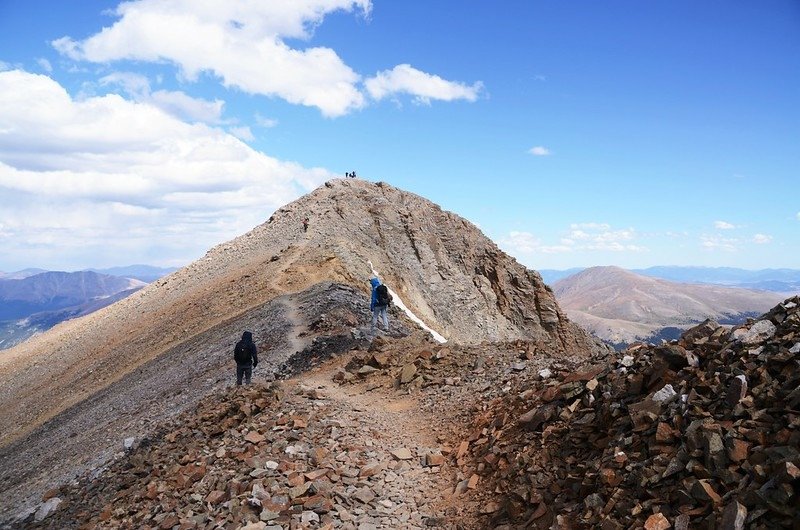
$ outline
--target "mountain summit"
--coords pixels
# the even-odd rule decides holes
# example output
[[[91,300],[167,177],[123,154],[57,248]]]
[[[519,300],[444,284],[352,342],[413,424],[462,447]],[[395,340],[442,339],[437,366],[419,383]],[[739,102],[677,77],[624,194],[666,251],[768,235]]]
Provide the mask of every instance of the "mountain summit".
[[[507,256],[472,224],[425,199],[386,184],[349,179],[332,181],[276,211],[269,220],[246,234],[213,248],[202,258],[113,305],[85,317],[65,323],[0,356],[0,465],[6,456],[21,451],[48,455],[35,467],[27,468],[23,477],[4,464],[0,487],[10,492],[22,478],[30,488],[75,471],[65,462],[80,453],[82,466],[91,467],[106,458],[120,437],[139,435],[196,404],[198,400],[230,384],[230,350],[244,328],[252,331],[263,354],[259,370],[278,370],[279,365],[308,344],[310,334],[335,324],[344,330],[336,340],[345,345],[368,329],[369,278],[376,272],[417,317],[453,343],[473,344],[521,339],[552,355],[584,356],[603,347],[567,319],[539,275]],[[395,309],[393,325],[413,330],[414,324]],[[53,435],[64,442],[53,451]]]

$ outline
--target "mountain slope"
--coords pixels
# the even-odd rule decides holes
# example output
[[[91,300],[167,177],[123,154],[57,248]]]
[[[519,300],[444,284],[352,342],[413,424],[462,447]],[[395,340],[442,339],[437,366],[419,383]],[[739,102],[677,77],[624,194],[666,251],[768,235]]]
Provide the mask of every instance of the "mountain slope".
[[[387,185],[349,179],[332,181],[281,209],[251,232],[211,249],[202,259],[89,316],[64,323],[0,356],[0,377],[6,383],[0,390],[0,458],[16,450],[27,451],[26,436],[47,446],[48,435],[54,428],[75,438],[71,443],[91,442],[80,465],[92,466],[109,452],[116,434],[145,431],[164,414],[174,415],[231,380],[229,350],[244,329],[251,329],[265,354],[263,370],[271,370],[304,344],[298,337],[291,337],[287,322],[298,317],[310,326],[319,316],[345,318],[349,328],[368,326],[368,283],[372,265],[406,305],[433,329],[457,343],[523,339],[552,354],[582,356],[601,348],[582,330],[568,321],[537,273],[527,270],[501,251],[472,224],[422,198]],[[325,306],[331,284],[347,286],[363,299],[359,310]],[[112,438],[83,432],[81,414],[90,409]],[[393,333],[404,333],[401,314],[392,314]],[[5,483],[13,486],[18,477],[12,470]],[[49,480],[54,477],[30,476],[26,481]],[[42,473],[53,459],[43,455]],[[310,217],[308,232],[303,231],[301,221]],[[333,342],[346,344],[346,332]],[[120,399],[127,404],[119,417]],[[61,468],[63,477],[71,470]]]
[[[593,267],[557,282],[553,287],[558,301],[572,319],[599,337],[614,343],[628,343],[638,340],[645,340],[667,327],[684,328],[708,318],[724,322],[733,322],[762,313],[783,299],[783,294],[710,285],[684,284],[642,276],[617,267]]]
[[[124,291],[145,286],[142,281],[101,274],[90,271],[72,272],[46,272],[19,279],[0,279],[0,320],[10,320],[24,318],[32,314],[47,311],[52,311],[80,305],[99,299],[108,297]]]

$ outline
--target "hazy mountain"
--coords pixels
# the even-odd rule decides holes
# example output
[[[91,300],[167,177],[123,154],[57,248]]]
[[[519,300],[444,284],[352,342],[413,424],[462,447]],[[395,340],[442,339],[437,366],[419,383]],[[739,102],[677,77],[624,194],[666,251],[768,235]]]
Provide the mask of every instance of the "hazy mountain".
[[[749,316],[761,314],[784,298],[783,294],[712,285],[680,283],[648,277],[616,267],[592,267],[557,282],[553,288],[561,307],[565,309],[570,318],[597,336],[618,345],[639,340],[649,340],[661,336],[669,338],[669,328],[673,328],[673,333],[709,318],[724,323],[737,323]]]
[[[730,286],[792,294],[800,292],[800,269],[769,269],[751,270],[729,267],[662,266],[655,266],[644,269],[631,269],[632,272],[645,276],[686,283],[703,283]],[[571,268],[562,270],[552,269],[538,270],[546,284],[552,285],[558,281],[586,269],[584,268]]]
[[[18,279],[22,279],[39,274],[43,273],[48,271],[43,269],[33,268],[28,268],[22,270],[8,273],[0,272],[0,280],[6,279],[7,280]]]
[[[57,310],[80,305],[125,291],[143,286],[144,282],[86,271],[69,273],[65,272],[46,272],[20,279],[0,279],[0,321],[20,319],[36,313]]]
[[[454,343],[469,344],[523,340],[532,348],[559,357],[584,358],[605,348],[565,317],[550,290],[535,271],[528,270],[498,248],[471,223],[421,197],[382,183],[336,179],[279,210],[267,221],[246,234],[211,249],[202,258],[114,304],[79,319],[70,320],[0,355],[0,456],[25,452],[36,465],[22,472],[0,471],[0,485],[9,500],[26,488],[71,476],[73,465],[94,465],[112,453],[121,433],[139,434],[190,407],[231,380],[231,348],[245,329],[252,331],[261,351],[259,368],[277,365],[302,348],[304,334],[339,323],[347,331],[330,339],[331,349],[348,345],[369,330],[369,279],[375,271],[394,292],[396,305],[403,304],[427,325]],[[396,308],[391,316],[394,334],[416,326]],[[301,221],[308,216],[309,228],[304,232]],[[73,452],[79,451],[82,459],[76,463]],[[484,354],[491,360],[491,347]]]
[[[537,271],[539,273],[546,284],[551,286],[560,280],[584,270],[584,268],[578,267],[563,270],[549,269],[541,269]]]
[[[101,269],[95,269],[91,268],[87,270],[103,274],[127,278],[136,279],[148,283],[150,283],[177,270],[176,267],[167,268],[138,264],[137,265],[123,266]]]
[[[704,283],[726,285],[755,289],[767,290],[785,293],[795,293],[800,292],[800,270],[794,269],[770,269],[750,270],[728,267],[657,266],[644,269],[636,269],[632,271],[647,276],[687,283]]]
[[[142,287],[137,287],[102,298],[97,299],[78,305],[52,311],[39,312],[18,320],[0,321],[0,350],[7,349],[23,342],[36,334],[41,333],[66,320],[86,315],[124,298],[137,291]]]

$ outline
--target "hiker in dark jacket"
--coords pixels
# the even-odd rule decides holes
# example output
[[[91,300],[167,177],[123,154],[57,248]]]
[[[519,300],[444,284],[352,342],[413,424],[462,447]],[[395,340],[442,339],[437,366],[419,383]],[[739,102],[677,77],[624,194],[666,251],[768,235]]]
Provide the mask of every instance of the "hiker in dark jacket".
[[[382,286],[378,278],[373,277],[370,281],[372,288],[370,308],[372,312],[372,328],[375,328],[379,317],[382,318],[384,328],[387,332],[389,330],[388,317],[387,312],[391,296],[385,286]],[[384,297],[380,296],[379,293],[382,290],[384,293]],[[382,289],[378,290],[380,286]]]
[[[242,385],[243,376],[247,385],[251,383],[252,370],[257,366],[258,362],[256,345],[253,341],[251,332],[245,331],[242,336],[242,338],[236,345],[234,349],[234,358],[236,362],[236,368],[237,386]]]

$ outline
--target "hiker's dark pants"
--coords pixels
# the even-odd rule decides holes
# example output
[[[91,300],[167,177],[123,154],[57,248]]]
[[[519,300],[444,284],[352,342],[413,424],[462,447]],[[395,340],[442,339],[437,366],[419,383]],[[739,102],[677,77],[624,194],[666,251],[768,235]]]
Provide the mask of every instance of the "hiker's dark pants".
[[[251,383],[252,369],[252,364],[237,364],[236,370],[236,374],[237,380],[236,385],[242,385],[242,380],[244,376],[245,383],[248,385]]]

